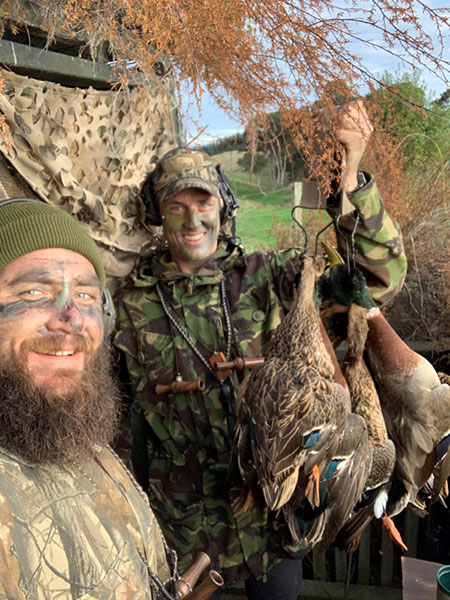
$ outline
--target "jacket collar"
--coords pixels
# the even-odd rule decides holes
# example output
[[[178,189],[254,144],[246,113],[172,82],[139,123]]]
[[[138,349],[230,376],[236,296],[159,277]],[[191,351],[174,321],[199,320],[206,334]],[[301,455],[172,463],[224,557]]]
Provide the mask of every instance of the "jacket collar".
[[[224,272],[231,268],[238,262],[245,260],[242,247],[232,245],[224,240],[220,240],[217,250],[195,275],[181,272],[176,264],[171,260],[170,253],[167,249],[163,250],[152,255],[139,265],[137,274],[134,280],[134,285],[139,287],[143,286],[154,285],[158,281],[162,281],[179,282],[184,281],[187,283],[198,285],[203,285],[218,283],[224,278]]]

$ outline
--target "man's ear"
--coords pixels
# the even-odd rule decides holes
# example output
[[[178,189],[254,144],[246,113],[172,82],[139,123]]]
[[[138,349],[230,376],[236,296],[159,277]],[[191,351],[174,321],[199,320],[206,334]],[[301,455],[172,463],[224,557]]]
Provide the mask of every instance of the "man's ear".
[[[145,224],[153,226],[162,226],[162,219],[159,206],[155,195],[152,180],[151,173],[149,173],[143,183],[140,196],[145,208]]]

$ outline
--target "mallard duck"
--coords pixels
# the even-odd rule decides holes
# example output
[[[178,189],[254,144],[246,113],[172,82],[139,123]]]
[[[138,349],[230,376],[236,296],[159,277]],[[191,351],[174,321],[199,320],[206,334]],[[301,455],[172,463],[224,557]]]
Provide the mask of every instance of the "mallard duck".
[[[356,269],[349,270],[344,266],[337,265],[330,272],[330,286],[338,307],[348,307],[353,301],[367,310],[368,330],[366,347],[371,370],[376,384],[388,433],[396,447],[395,485],[391,486],[387,514],[391,516],[401,511],[408,502],[420,512],[426,507],[420,493],[427,483],[431,503],[435,501],[445,489],[446,481],[450,473],[450,386],[440,383],[437,373],[428,361],[408,347],[392,328],[370,297],[362,273]]]
[[[341,530],[356,503],[360,498],[372,464],[372,447],[369,442],[366,425],[363,418],[351,413],[349,394],[346,398],[346,420],[343,435],[335,454],[331,459],[326,471],[322,474],[319,485],[320,505],[312,507],[306,499],[299,507],[295,497],[281,509],[294,541],[302,540],[312,546],[319,544],[319,551],[324,552],[335,539],[336,534]],[[319,325],[323,341],[334,367],[333,381],[348,391],[348,386],[323,323],[320,319]]]
[[[235,443],[241,475],[250,489],[261,489],[266,504],[270,510],[280,509],[290,502],[289,513],[306,499],[313,509],[320,505],[320,478],[326,471],[342,439],[349,402],[348,391],[341,385],[333,381],[334,369],[322,338],[317,310],[314,301],[315,282],[325,266],[324,259],[305,256],[301,279],[292,307],[275,332],[263,365],[252,370],[237,391],[237,419]],[[296,528],[293,524],[292,537],[299,537]],[[239,508],[235,505],[236,510],[243,511],[242,502]]]
[[[373,449],[369,441],[366,424],[361,416],[349,413],[346,417],[345,433],[338,448],[321,480],[321,485],[325,491],[322,504],[323,512],[315,518],[306,534],[306,539],[314,546],[317,542],[319,551],[324,552],[336,539],[351,517],[355,505],[361,497],[372,463],[372,455]],[[297,519],[301,515],[301,511],[296,510]]]
[[[366,424],[368,431],[368,436],[372,451],[372,461],[370,471],[364,483],[364,490],[350,518],[339,533],[335,544],[347,551],[355,546],[362,530],[366,527],[373,517],[382,518],[389,535],[403,550],[407,549],[390,520],[385,515],[389,489],[395,463],[395,446],[388,436],[377,391],[370,373],[365,363],[363,355],[368,332],[367,315],[367,310],[355,304],[351,304],[348,311],[347,336],[348,348],[343,365],[343,372],[349,386],[352,408],[352,412],[361,416]]]
[[[371,375],[364,361],[363,354],[368,333],[367,310],[353,303],[349,308],[347,332],[348,350],[344,359],[343,372],[349,387],[351,400],[352,412],[363,417],[368,429],[369,440],[373,447],[373,460],[370,474],[365,486],[365,491],[380,490],[390,482],[395,462],[395,447],[393,442],[389,439],[377,391]],[[375,516],[380,517],[384,512],[384,507],[375,505]]]

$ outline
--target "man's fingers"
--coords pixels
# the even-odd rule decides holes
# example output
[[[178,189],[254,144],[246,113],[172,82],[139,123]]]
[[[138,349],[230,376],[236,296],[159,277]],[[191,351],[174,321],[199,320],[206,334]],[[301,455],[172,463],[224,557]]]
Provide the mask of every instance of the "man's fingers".
[[[356,100],[345,106],[341,114],[340,129],[358,132],[362,135],[365,141],[368,139],[373,131],[373,126],[370,121],[362,100]]]

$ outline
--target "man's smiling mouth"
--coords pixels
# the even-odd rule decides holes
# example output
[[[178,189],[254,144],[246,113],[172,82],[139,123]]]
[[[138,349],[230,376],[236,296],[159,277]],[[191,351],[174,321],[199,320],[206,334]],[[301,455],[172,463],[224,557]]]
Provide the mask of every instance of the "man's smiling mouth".
[[[188,242],[197,242],[204,238],[205,233],[203,232],[197,232],[195,233],[187,233],[183,234],[183,239],[184,239]]]
[[[43,354],[55,356],[71,356],[76,352],[73,350],[66,350],[68,351],[63,351],[49,352],[41,353]]]

